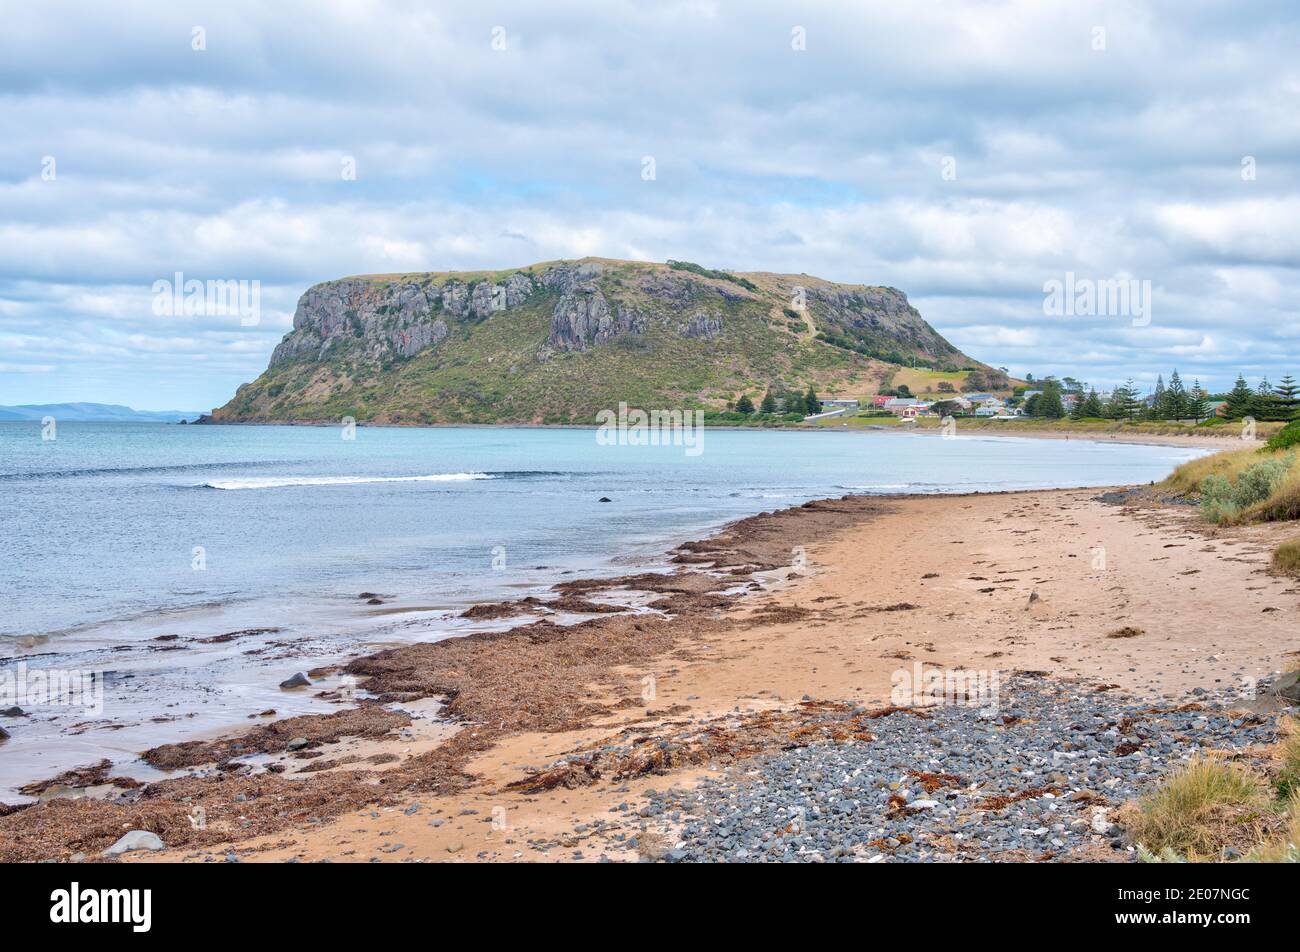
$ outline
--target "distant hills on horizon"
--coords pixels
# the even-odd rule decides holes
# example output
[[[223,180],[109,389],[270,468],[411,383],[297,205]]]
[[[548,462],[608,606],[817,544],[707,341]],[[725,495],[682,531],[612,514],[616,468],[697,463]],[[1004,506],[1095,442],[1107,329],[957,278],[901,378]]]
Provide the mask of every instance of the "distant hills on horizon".
[[[126,406],[86,402],[29,405],[0,406],[0,421],[39,421],[48,415],[60,422],[143,422],[177,423],[183,420],[193,422],[202,415],[200,411],[141,411]]]

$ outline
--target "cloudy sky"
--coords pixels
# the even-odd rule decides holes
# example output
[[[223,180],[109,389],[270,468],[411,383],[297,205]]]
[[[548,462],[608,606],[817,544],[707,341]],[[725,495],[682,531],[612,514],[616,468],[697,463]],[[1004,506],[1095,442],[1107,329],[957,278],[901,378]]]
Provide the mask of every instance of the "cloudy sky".
[[[90,400],[154,409],[210,409],[258,374],[289,324],[297,297],[313,282],[356,273],[503,267],[586,254],[811,274],[903,289],[931,323],[969,354],[1017,373],[1070,375],[1105,387],[1130,375],[1144,383],[1176,366],[1185,378],[1225,388],[1240,370],[1252,379],[1300,372],[1300,19],[1295,3],[807,2],[368,2],[224,3],[7,4],[0,62],[0,404]],[[155,315],[153,284],[179,272],[187,279],[260,281],[261,323],[244,327],[239,315]],[[1045,314],[1043,285],[1070,272],[1083,281],[1150,281],[1150,317]]]

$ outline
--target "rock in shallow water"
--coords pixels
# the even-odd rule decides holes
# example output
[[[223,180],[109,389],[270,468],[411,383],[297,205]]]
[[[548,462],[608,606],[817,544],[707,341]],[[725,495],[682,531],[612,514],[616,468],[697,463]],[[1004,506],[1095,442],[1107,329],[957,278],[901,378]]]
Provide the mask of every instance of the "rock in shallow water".
[[[288,679],[280,683],[280,688],[288,690],[312,685],[305,673],[299,672]]]

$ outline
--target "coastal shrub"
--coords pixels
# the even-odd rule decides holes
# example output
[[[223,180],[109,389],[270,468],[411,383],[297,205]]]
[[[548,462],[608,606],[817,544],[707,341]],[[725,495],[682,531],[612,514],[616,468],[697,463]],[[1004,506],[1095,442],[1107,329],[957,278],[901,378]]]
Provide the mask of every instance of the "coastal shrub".
[[[1255,505],[1243,514],[1247,519],[1262,521],[1286,521],[1300,518],[1300,468],[1295,468],[1274,489],[1267,499]]]
[[[1224,475],[1212,474],[1201,480],[1199,491],[1201,497],[1200,510],[1201,516],[1207,521],[1219,524],[1231,521],[1239,514],[1240,510],[1233,500],[1235,490],[1233,484]]]
[[[1244,510],[1267,502],[1286,477],[1293,461],[1291,456],[1260,461],[1244,468],[1237,475],[1235,483],[1222,474],[1214,473],[1205,477],[1198,487],[1201,498],[1200,512],[1207,521],[1221,524],[1237,520]]]
[[[1300,420],[1294,420],[1287,424],[1280,430],[1268,439],[1265,450],[1274,452],[1300,445]]]
[[[1300,576],[1300,536],[1286,541],[1277,546],[1273,552],[1271,562],[1273,570],[1281,574]]]
[[[1163,489],[1177,494],[1189,495],[1197,492],[1204,478],[1213,474],[1232,476],[1259,459],[1254,449],[1243,449],[1218,453],[1192,460],[1177,467],[1161,485]]]
[[[1268,799],[1261,781],[1238,765],[1199,757],[1169,777],[1121,814],[1121,821],[1135,842],[1152,855],[1166,855],[1165,850],[1194,860],[1220,855],[1224,841],[1224,828],[1247,808],[1264,808]]]

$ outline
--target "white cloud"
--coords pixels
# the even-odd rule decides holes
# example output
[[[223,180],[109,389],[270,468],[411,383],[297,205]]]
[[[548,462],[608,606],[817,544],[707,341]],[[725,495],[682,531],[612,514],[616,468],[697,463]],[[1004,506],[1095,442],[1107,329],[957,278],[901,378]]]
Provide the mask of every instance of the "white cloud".
[[[994,365],[1108,380],[1155,374],[1182,360],[1221,387],[1239,371],[1280,377],[1299,354],[1300,128],[1294,55],[1300,31],[1292,4],[1261,2],[1247,15],[1214,4],[1102,3],[783,4],[774,2],[509,2],[430,9],[414,1],[303,3],[234,2],[196,12],[141,3],[21,5],[7,12],[0,55],[0,336],[7,366],[43,367],[41,396],[60,400],[86,379],[108,386],[116,402],[177,406],[218,404],[261,369],[307,284],[358,272],[500,266],[588,254],[660,260],[676,256],[726,268],[788,271],[901,287],[955,343]],[[1114,322],[1048,323],[1042,312],[1042,282],[1067,271],[1095,279],[1129,273],[1157,288],[1155,319],[1145,335]],[[179,270],[196,277],[262,281],[264,322],[251,330],[226,319],[161,322],[148,311],[148,285]],[[0,378],[0,402],[31,402],[33,373],[20,380]],[[189,48],[195,20],[207,28],[207,50]],[[807,28],[807,51],[790,50],[791,26]],[[641,181],[641,156],[655,156],[658,179]],[[507,50],[491,50],[492,26],[506,27]],[[1241,158],[1254,156],[1257,178],[1242,181]],[[344,156],[356,158],[357,181],[340,176]],[[56,158],[57,178],[41,179],[43,157]],[[956,180],[940,177],[944,157],[956,158]],[[1105,27],[1105,50],[1092,49],[1095,26]],[[164,372],[176,382],[160,393],[152,382]]]

